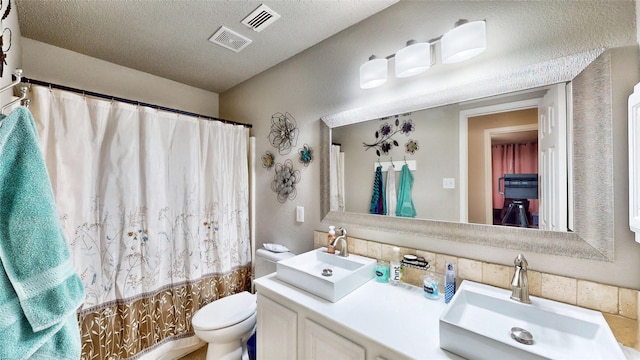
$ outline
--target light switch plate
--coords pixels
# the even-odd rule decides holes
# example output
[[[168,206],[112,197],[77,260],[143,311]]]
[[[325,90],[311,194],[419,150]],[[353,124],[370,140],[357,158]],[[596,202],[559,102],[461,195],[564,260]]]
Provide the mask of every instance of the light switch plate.
[[[302,206],[297,206],[296,209],[296,221],[301,223],[304,222],[304,207]]]

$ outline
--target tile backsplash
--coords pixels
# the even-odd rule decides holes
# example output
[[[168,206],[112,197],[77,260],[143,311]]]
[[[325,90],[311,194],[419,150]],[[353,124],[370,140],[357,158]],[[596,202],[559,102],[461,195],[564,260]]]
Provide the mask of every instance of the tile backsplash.
[[[634,320],[638,320],[638,291],[584,280],[528,270],[529,290],[531,295],[592,309],[608,314],[615,315]],[[420,250],[400,247],[400,255],[411,254],[423,257],[431,264],[431,271],[443,276],[446,263],[452,262],[457,270],[457,280],[458,284],[465,279],[506,289],[510,289],[510,285],[514,272],[514,267]],[[348,244],[351,253],[378,259],[391,260],[393,245],[349,237]],[[403,274],[403,281],[416,286],[422,286],[422,277],[427,271],[410,268],[406,268]],[[314,248],[326,246],[327,232],[314,231]]]

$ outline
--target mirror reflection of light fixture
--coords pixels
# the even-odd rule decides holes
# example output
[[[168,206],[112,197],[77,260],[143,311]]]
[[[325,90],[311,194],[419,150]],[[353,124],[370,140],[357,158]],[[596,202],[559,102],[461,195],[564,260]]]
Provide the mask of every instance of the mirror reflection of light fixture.
[[[378,58],[374,55],[372,55],[367,62],[360,66],[360,88],[365,89],[374,88],[381,85],[387,81],[388,71],[388,60],[385,58]]]
[[[471,58],[483,52],[486,48],[486,25],[485,21],[478,21],[470,22],[462,19],[457,22],[455,27],[443,35],[441,39],[442,64],[450,64],[460,62]]]
[[[414,40],[407,41],[407,46],[400,50],[395,55],[395,74],[397,78],[403,78],[417,75],[429,69],[431,65],[431,44],[424,42],[417,42]]]
[[[400,78],[415,76],[429,69],[435,62],[432,47],[435,47],[436,42],[441,42],[441,60],[443,64],[451,64],[467,60],[482,53],[486,48],[486,24],[484,20],[469,22],[465,19],[460,19],[455,23],[454,28],[442,35],[424,42],[418,42],[414,40],[408,41],[406,46],[396,53],[383,58],[377,58],[374,54],[360,68],[360,88],[367,89],[378,87],[386,82],[388,74],[388,59],[395,58],[395,77]]]

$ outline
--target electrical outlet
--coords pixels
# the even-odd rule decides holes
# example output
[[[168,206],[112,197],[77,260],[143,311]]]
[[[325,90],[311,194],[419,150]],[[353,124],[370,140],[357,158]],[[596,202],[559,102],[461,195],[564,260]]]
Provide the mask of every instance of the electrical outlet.
[[[455,189],[455,178],[443,178],[443,189]]]

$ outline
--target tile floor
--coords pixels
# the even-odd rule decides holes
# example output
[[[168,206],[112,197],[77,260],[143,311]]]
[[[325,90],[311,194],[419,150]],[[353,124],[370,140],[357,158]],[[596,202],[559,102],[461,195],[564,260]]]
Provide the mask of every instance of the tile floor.
[[[181,360],[205,360],[206,356],[206,352],[207,346],[205,345],[197,350],[178,359]]]

